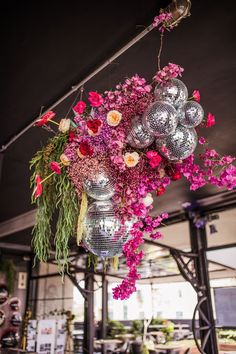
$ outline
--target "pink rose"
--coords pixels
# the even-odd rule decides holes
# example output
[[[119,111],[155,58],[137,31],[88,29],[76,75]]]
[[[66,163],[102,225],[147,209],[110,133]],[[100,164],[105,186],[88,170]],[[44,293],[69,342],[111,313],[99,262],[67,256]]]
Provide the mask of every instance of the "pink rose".
[[[155,151],[148,151],[146,155],[149,160],[149,163],[152,168],[156,168],[160,163],[162,160],[161,156]]]
[[[103,99],[101,95],[96,92],[89,92],[89,96],[88,99],[92,107],[100,107],[103,103],[104,100]]]
[[[85,102],[81,101],[79,101],[73,108],[74,111],[79,114],[83,114],[86,107],[86,106]]]

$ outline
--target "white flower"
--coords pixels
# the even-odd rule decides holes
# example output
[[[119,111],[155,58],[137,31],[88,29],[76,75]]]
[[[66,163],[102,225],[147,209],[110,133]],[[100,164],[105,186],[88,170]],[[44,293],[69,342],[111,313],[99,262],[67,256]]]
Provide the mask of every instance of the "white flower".
[[[151,193],[147,193],[147,195],[143,199],[142,201],[145,206],[148,207],[151,205],[152,205],[153,201],[153,197],[152,197]]]
[[[118,126],[122,118],[122,114],[118,111],[116,110],[112,110],[108,112],[107,117],[107,122],[109,126],[114,126],[114,127]]]
[[[69,130],[70,126],[70,119],[68,119],[64,118],[66,119],[61,119],[60,123],[59,124],[59,128],[58,128],[60,132],[65,133]]]
[[[139,161],[140,157],[138,153],[136,152],[130,153],[128,152],[127,151],[123,157],[125,163],[127,167],[135,167]]]

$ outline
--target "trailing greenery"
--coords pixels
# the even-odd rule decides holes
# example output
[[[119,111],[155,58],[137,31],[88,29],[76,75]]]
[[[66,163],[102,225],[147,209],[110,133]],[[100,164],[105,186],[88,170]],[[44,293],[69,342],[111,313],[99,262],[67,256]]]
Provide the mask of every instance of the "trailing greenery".
[[[234,342],[236,341],[236,330],[225,330],[221,329],[219,330],[218,331],[218,337],[221,339],[223,339]]]
[[[56,231],[54,239],[56,253],[55,257],[58,263],[60,272],[63,273],[67,266],[69,254],[68,245],[69,240],[75,230],[78,213],[78,202],[75,190],[71,182],[67,177],[65,168],[62,168],[60,175],[55,174],[43,183],[43,192],[41,196],[35,200],[37,206],[36,223],[32,231],[33,237],[32,241],[36,256],[40,261],[46,262],[50,253],[52,241],[52,220],[56,212],[58,217],[56,227]],[[35,178],[37,174],[43,179],[48,176],[51,172],[49,165],[51,161],[60,161],[60,155],[63,153],[64,147],[68,140],[67,134],[59,134],[49,140],[48,145],[36,153],[30,163],[30,168],[34,170],[31,179],[31,187],[34,188]]]
[[[7,258],[2,258],[1,256],[0,265],[0,273],[2,273],[5,275],[6,279],[7,287],[10,294],[14,290],[14,286],[16,275],[16,269],[14,264],[12,260]]]

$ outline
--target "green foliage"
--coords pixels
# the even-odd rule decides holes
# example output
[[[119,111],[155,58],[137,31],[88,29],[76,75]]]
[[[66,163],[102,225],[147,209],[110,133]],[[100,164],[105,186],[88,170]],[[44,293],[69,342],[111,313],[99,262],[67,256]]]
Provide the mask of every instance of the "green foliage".
[[[174,323],[170,321],[163,321],[163,325],[164,325],[166,326],[160,329],[160,331],[164,333],[166,341],[167,342],[173,339],[174,325]]]
[[[150,324],[153,325],[162,325],[163,323],[163,319],[160,317],[156,317],[158,318],[154,318],[152,319]]]
[[[109,338],[115,338],[117,334],[118,335],[125,334],[126,332],[126,330],[123,324],[119,321],[114,320],[110,320],[108,321],[107,336]]]
[[[143,322],[139,320],[136,320],[132,321],[132,326],[130,332],[135,335],[135,337],[141,336],[143,332]]]
[[[33,229],[33,237],[32,241],[36,256],[40,261],[46,262],[50,253],[52,241],[52,229],[51,227],[53,218],[56,214],[57,218],[56,231],[54,239],[55,249],[55,258],[58,264],[60,273],[64,273],[68,265],[68,259],[69,255],[68,244],[70,238],[75,230],[78,213],[78,202],[76,192],[70,180],[67,176],[65,168],[63,167],[60,175],[55,174],[43,183],[43,193],[36,201],[37,206],[36,223]],[[50,161],[60,161],[60,156],[63,152],[68,139],[67,134],[60,134],[50,139],[47,146],[38,151],[30,163],[30,168],[35,168],[31,178],[31,187],[34,186],[35,177],[37,174],[43,179],[52,172],[49,167]]]
[[[231,341],[236,341],[236,330],[222,330],[222,329],[218,331],[218,335],[219,339],[225,339]]]
[[[16,269],[14,264],[12,260],[7,258],[1,258],[0,263],[0,272],[4,274],[6,278],[6,284],[10,293],[14,290],[14,284],[16,276]]]

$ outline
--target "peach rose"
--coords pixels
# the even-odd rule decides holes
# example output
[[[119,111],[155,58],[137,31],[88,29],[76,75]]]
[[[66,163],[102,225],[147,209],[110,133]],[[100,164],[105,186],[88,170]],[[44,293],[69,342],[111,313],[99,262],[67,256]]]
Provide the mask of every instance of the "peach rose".
[[[136,152],[131,153],[127,152],[123,157],[125,163],[127,167],[135,167],[139,161],[140,158],[138,153]]]
[[[64,166],[69,166],[70,165],[70,161],[68,157],[63,153],[62,155],[61,153],[60,160]]]
[[[108,112],[107,117],[107,122],[109,126],[114,126],[114,127],[118,126],[122,118],[122,114],[118,111],[116,110],[112,110]]]

